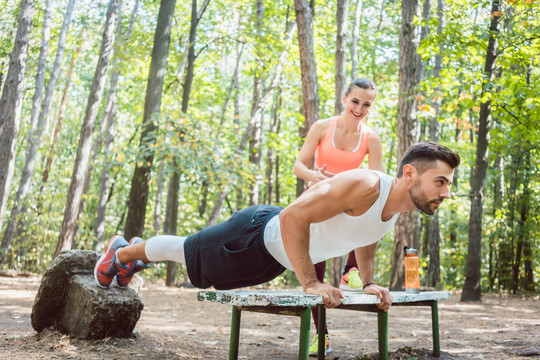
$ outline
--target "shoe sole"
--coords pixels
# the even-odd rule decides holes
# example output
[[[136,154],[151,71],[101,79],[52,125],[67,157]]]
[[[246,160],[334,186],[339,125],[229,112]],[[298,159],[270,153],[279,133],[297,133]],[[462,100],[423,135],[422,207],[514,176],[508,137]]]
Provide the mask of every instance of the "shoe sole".
[[[112,243],[116,238],[121,237],[118,235],[116,235],[112,237],[107,245],[106,249],[96,263],[95,267],[94,268],[94,277],[96,282],[99,287],[104,288],[108,288],[111,286],[104,286],[100,284],[98,280],[97,273],[98,265],[102,262],[106,255]],[[113,282],[115,279],[116,278],[113,278]]]
[[[325,356],[329,354],[331,351],[332,353],[332,349],[330,348],[326,350],[324,354]],[[318,353],[309,353],[310,358],[311,357],[315,357],[318,356]]]
[[[346,291],[350,291],[359,292],[363,290],[362,288],[352,288],[347,285],[343,284],[340,284],[339,288]]]

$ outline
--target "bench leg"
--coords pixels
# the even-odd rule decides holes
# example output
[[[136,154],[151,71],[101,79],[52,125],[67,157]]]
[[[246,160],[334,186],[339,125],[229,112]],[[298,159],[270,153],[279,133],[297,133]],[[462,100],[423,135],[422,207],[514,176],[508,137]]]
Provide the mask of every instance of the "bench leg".
[[[440,346],[439,331],[438,310],[438,301],[434,301],[431,305],[432,318],[432,322],[433,344],[433,352],[434,356],[439,357],[440,355]]]
[[[238,359],[239,347],[239,337],[240,329],[241,315],[241,311],[238,307],[234,306],[232,308],[231,332],[230,337],[229,360],[234,360]]]
[[[379,353],[381,360],[388,360],[388,312],[381,311],[377,313],[378,319],[378,333],[379,349]]]
[[[318,360],[324,360],[325,358],[325,335],[326,313],[326,308],[322,305],[317,305],[318,307],[318,328],[317,330],[319,335],[318,340]]]
[[[304,310],[300,313],[301,321],[300,333],[299,356],[299,360],[307,360],[309,357],[309,343],[310,329],[311,311],[309,307]]]

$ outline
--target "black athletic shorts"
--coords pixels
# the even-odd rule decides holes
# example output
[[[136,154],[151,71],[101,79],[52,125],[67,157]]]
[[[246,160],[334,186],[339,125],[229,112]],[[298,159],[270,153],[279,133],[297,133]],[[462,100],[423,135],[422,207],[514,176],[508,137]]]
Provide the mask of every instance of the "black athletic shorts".
[[[187,270],[190,280],[195,287],[206,288],[213,286],[217,289],[223,290],[260,284],[271,280],[282,273],[286,269],[271,256],[264,244],[264,229],[269,220],[284,208],[278,206],[264,205],[255,205],[234,213],[231,218],[223,222],[204,229],[186,238],[184,246]]]

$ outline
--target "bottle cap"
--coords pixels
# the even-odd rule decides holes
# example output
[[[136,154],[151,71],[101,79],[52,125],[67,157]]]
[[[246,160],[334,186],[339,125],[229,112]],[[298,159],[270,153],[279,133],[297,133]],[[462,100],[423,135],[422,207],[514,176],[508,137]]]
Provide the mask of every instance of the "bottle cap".
[[[411,248],[407,248],[406,250],[405,248],[405,252],[406,256],[408,254],[412,254],[416,255],[417,253],[417,249]]]

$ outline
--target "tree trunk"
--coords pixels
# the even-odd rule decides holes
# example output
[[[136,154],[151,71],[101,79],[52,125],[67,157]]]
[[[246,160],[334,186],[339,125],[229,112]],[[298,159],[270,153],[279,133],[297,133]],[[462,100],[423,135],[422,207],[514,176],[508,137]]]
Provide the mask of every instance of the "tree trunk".
[[[267,150],[267,158],[268,160],[266,173],[267,183],[267,204],[273,205],[274,201],[273,195],[275,183],[278,179],[273,177],[275,164],[277,163],[275,147],[270,145]],[[275,94],[274,103],[272,107],[272,120],[270,129],[270,133],[269,137],[272,138],[275,134],[279,134],[279,132],[281,121],[280,110],[282,105],[281,88],[282,87],[278,87]]]
[[[438,212],[431,219],[425,218],[428,222],[428,244],[430,261],[428,271],[428,280],[427,285],[434,288],[440,288],[440,224]],[[431,118],[429,129],[429,137],[431,141],[439,142],[439,121],[441,112],[442,98],[442,88],[440,85],[436,88],[434,100],[435,117]],[[445,23],[445,5],[444,0],[437,0],[437,14],[439,21],[437,28],[437,34],[441,37]],[[434,61],[433,78],[439,79],[442,68],[442,56],[445,46],[441,43],[439,47],[440,51],[435,57]],[[423,15],[426,16],[426,11]]]
[[[167,225],[168,227],[165,231],[166,234],[173,235],[177,235],[178,212],[179,182],[179,175],[178,171],[174,171],[169,181],[168,196],[169,199],[167,209],[166,216],[168,220]],[[166,286],[173,286],[176,273],[176,263],[171,261],[167,261]]]
[[[523,249],[524,272],[523,281],[523,287],[525,291],[535,292],[534,272],[533,261],[534,261],[532,247],[533,244],[529,236],[524,242]],[[530,160],[530,152],[527,152],[527,156],[525,160],[525,167],[527,176],[531,175],[530,169],[531,165]],[[530,194],[530,190],[527,186],[526,200],[528,205],[527,212],[530,210],[530,204],[531,198]],[[527,67],[526,75],[527,85],[530,85],[531,65]]]
[[[303,99],[303,104],[302,111],[304,115],[304,126],[299,129],[301,139],[305,139],[309,129],[314,122],[319,119],[319,104],[318,81],[313,43],[313,11],[306,0],[295,0],[295,5],[298,42],[299,46],[301,70]],[[297,196],[300,196],[304,189],[304,180],[297,178]]]
[[[424,217],[427,222],[427,232],[429,252],[429,259],[430,259],[428,267],[427,286],[434,288],[440,288],[440,256],[439,258],[440,250],[440,230],[439,215],[437,212],[432,218]]]
[[[83,189],[83,183],[92,145],[92,137],[95,123],[105,84],[107,71],[112,51],[114,39],[114,26],[116,22],[119,3],[119,0],[110,0],[108,8],[102,40],[99,58],[88,100],[79,140],[79,145],[73,170],[63,219],[54,256],[58,256],[62,250],[71,249],[72,243],[75,236],[75,231],[79,207]]]
[[[356,78],[358,62],[358,44],[359,30],[361,22],[362,16],[361,18],[362,12],[363,0],[356,0],[355,17],[353,28],[352,40],[351,49],[351,79],[353,80]]]
[[[188,43],[185,47],[185,51],[184,49],[182,60],[179,64],[176,73],[176,78],[179,80],[175,82],[177,83],[182,83],[181,79],[179,79],[183,76],[188,60],[188,55],[190,47],[191,46],[189,41],[188,39]],[[205,0],[201,8],[198,13],[197,18],[197,22],[199,21],[203,14],[210,0]],[[181,39],[180,37],[179,45],[182,46]]]
[[[214,203],[214,206],[212,212],[209,217],[206,224],[206,227],[216,224],[218,220],[221,209],[222,209],[231,187],[231,183],[227,182],[223,187],[221,187],[220,191]]]
[[[4,85],[0,102],[0,170],[0,213],[0,224],[2,224],[7,201],[9,197],[14,170],[17,138],[19,129],[25,73],[34,8],[34,0],[21,0],[19,11],[18,27],[13,50],[11,54],[8,72]]]
[[[110,189],[111,154],[113,147],[115,129],[118,81],[121,74],[119,66],[115,57],[113,61],[113,71],[111,75],[109,93],[102,121],[105,125],[103,151],[104,158],[102,170],[100,176],[100,187],[95,226],[95,232],[94,249],[99,250],[103,244],[102,242],[105,231],[105,217],[107,204],[110,198],[109,187]],[[130,38],[138,9],[139,4],[139,0],[136,0],[130,17],[130,21],[126,33],[120,38],[121,35],[120,26],[117,30],[119,38],[116,48],[118,52],[127,44]]]
[[[293,33],[295,29],[295,25],[291,24],[287,30],[286,41],[287,44],[281,53],[272,77],[271,85],[267,87],[262,94],[257,105],[252,108],[252,116],[241,139],[235,153],[239,156],[243,153],[257,120],[261,116],[262,108],[267,101],[272,89],[277,88],[279,83],[282,70],[282,65],[285,61],[285,57],[291,41]],[[217,223],[220,211],[224,204],[231,188],[231,183],[227,180],[221,189],[211,214],[207,222],[206,226],[210,226]]]
[[[189,38],[186,75],[185,76],[183,85],[182,104],[181,111],[186,114],[189,106],[190,92],[194,77],[195,55],[195,47],[197,28],[200,19],[209,1],[206,1],[200,14],[197,11],[197,0],[192,0],[191,24]],[[168,210],[169,229],[174,229],[174,234],[176,234],[176,229],[178,209],[178,193],[180,177],[178,172],[176,171],[171,175],[169,191],[174,191],[168,195],[171,199],[170,205],[175,209],[171,208],[170,215]],[[166,285],[171,287],[174,283],[174,279],[176,271],[176,266],[174,262],[167,262],[167,272]]]
[[[510,171],[508,183],[508,200],[507,204],[504,208],[506,213],[506,217],[508,232],[504,234],[502,240],[499,245],[498,264],[498,268],[497,272],[498,276],[499,287],[505,290],[511,290],[513,286],[512,282],[513,280],[512,274],[515,246],[515,233],[513,230],[515,226],[516,210],[518,198],[517,194],[519,185],[521,162],[523,153],[520,148],[516,148],[511,154],[511,159],[510,164],[506,169]]]
[[[522,262],[522,255],[526,242],[529,242],[530,236],[528,236],[527,224],[527,220],[529,216],[530,202],[530,176],[529,178],[530,170],[530,147],[526,144],[523,152],[525,165],[523,173],[521,177],[523,190],[519,200],[520,218],[518,225],[518,231],[515,255],[512,272],[513,276],[512,287],[511,289],[513,294],[516,294],[518,290],[520,282],[520,270]]]
[[[154,205],[153,228],[157,234],[160,232],[161,226],[162,204],[162,200],[163,196],[162,195],[165,181],[164,170],[164,166],[166,162],[162,161],[157,176],[156,183],[157,187]]]
[[[44,81],[46,68],[46,59],[49,47],[50,39],[50,10],[51,12],[50,0],[46,0],[45,3],[44,14],[42,26],[42,40],[38,62],[38,68],[35,81],[35,91],[32,104],[30,123],[31,125],[31,131],[28,137],[28,143],[32,144],[33,137],[31,134],[35,131],[43,98]]]
[[[261,109],[258,114],[252,130],[249,145],[249,161],[253,164],[256,171],[253,175],[253,179],[250,180],[249,199],[249,206],[254,205],[258,203],[259,187],[261,179],[260,178],[259,170],[262,157],[260,151],[262,134],[263,116],[264,111]],[[261,64],[264,56],[261,52],[260,48],[256,46],[255,51],[255,60],[257,65],[254,70],[254,79],[251,114],[253,118],[257,112],[260,100],[259,99],[264,87],[261,76],[263,72],[263,67]],[[264,8],[262,0],[257,0],[257,7],[256,9],[257,19],[255,27],[255,32],[257,36],[261,36],[261,31],[263,24],[263,20]]]
[[[485,184],[488,155],[491,107],[491,101],[490,99],[480,104],[480,112],[478,128],[478,138],[477,142],[475,166],[471,178],[471,206],[469,224],[469,234],[468,251],[466,267],[466,277],[461,298],[461,301],[477,301],[481,300],[481,251],[482,229],[483,199],[483,192]],[[481,99],[485,93],[490,91],[491,83],[496,60],[497,49],[498,45],[494,34],[498,32],[498,25],[500,18],[500,7],[499,0],[492,1],[490,28],[489,31],[490,34],[483,77],[484,81]]]
[[[28,135],[27,142],[26,161],[13,204],[8,224],[5,230],[0,249],[4,249],[4,255],[2,259],[2,264],[5,264],[15,231],[17,219],[23,207],[22,199],[24,198],[30,185],[31,169],[33,165],[37,151],[36,137],[39,132],[36,131],[36,127],[43,97],[44,80],[46,67],[46,59],[49,47],[50,35],[50,0],[46,0],[42,28],[42,40],[38,62],[38,67],[35,80],[35,90],[32,103],[30,123],[31,123],[31,129]]]
[[[424,0],[422,11],[422,23],[425,25],[420,26],[420,36],[418,44],[419,44],[425,39],[426,39],[429,33],[429,21],[431,14],[431,0]],[[417,69],[418,83],[424,80],[425,65],[420,54],[417,53],[417,60],[418,64]]]
[[[399,162],[408,148],[419,140],[419,125],[416,113],[415,88],[418,80],[416,51],[417,45],[416,27],[413,22],[417,9],[417,0],[402,0],[402,21],[400,33],[399,76],[398,119],[398,149],[397,158]],[[404,265],[403,260],[404,256],[403,249],[405,245],[412,247],[417,243],[415,225],[417,216],[412,210],[401,214],[395,225],[395,235],[392,254],[391,276],[390,289],[395,290],[402,290],[404,285]]]
[[[231,79],[231,83],[227,92],[227,93],[222,109],[221,117],[220,122],[220,127],[222,126],[224,122],[228,104],[229,103],[232,91],[236,88],[234,87],[239,85],[237,84],[238,80],[238,73],[241,57],[245,45],[243,42],[240,46],[239,44],[240,49],[237,56],[234,73]],[[218,137],[221,133],[221,131],[218,131]]]
[[[162,93],[167,61],[172,19],[175,6],[175,0],[161,0],[155,34],[150,67],[148,78],[143,119],[143,128],[140,139],[139,152],[145,154],[141,164],[136,166],[132,179],[128,205],[128,213],[124,233],[127,239],[136,236],[142,236],[144,231],[145,216],[149,190],[149,184],[154,156],[153,146],[156,140],[160,115]]]
[[[22,224],[16,220],[20,215],[26,211],[27,196],[31,186],[31,181],[37,155],[43,132],[47,126],[48,115],[52,98],[61,69],[61,65],[65,49],[67,34],[71,21],[74,5],[74,0],[68,3],[64,17],[64,21],[59,33],[57,49],[55,59],[43,101],[38,104],[33,103],[32,114],[32,130],[28,138],[28,143],[25,163],[10,218],[10,221],[4,233],[4,238],[7,243],[11,243],[12,239],[20,233],[22,229]],[[65,108],[66,98],[62,97],[60,111],[62,115]],[[67,83],[69,84],[73,70],[70,64]],[[67,97],[67,89],[70,85],[66,85],[66,91],[64,95]],[[76,53],[80,52],[81,46],[79,46]],[[42,202],[38,201],[39,210]],[[55,135],[59,137],[59,129]],[[52,155],[50,155],[51,163],[52,165]]]
[[[262,182],[260,171],[262,156],[261,158],[261,153],[262,131],[264,118],[263,115],[264,111],[261,107],[260,111],[257,111],[259,92],[259,87],[263,86],[256,83],[254,88],[253,103],[252,105],[258,113],[251,116],[256,116],[249,143],[249,162],[253,164],[255,171],[251,180],[250,178],[249,201],[249,206],[258,204],[259,200],[259,191],[261,180]]]
[[[201,186],[201,198],[199,202],[199,215],[201,218],[205,216],[204,215],[206,211],[208,200],[208,195],[209,185],[207,180],[204,180]]]
[[[334,114],[339,115],[343,110],[342,98],[345,91],[346,77],[346,57],[347,35],[348,22],[349,4],[349,0],[338,0],[337,3],[336,19],[337,27],[336,41],[335,62],[335,75]],[[329,283],[336,287],[339,286],[342,271],[344,267],[344,257],[331,258],[329,262],[330,266],[329,273]]]
[[[280,157],[278,156],[276,157],[275,166],[275,202],[279,204],[280,202],[280,176],[279,178],[280,170],[279,172],[280,164]],[[278,124],[277,133],[279,133],[280,129],[280,124]]]
[[[497,217],[497,212],[503,209],[503,202],[505,185],[504,178],[504,168],[503,157],[498,154],[494,163],[495,177],[493,195],[494,196],[492,214],[493,218]],[[498,263],[496,256],[496,248],[498,243],[502,243],[504,241],[503,230],[502,226],[499,225],[495,231],[494,236],[490,237],[489,250],[488,276],[490,289],[495,289],[495,281],[497,277],[498,271],[497,265]]]
[[[335,61],[335,100],[334,115],[340,115],[343,109],[342,97],[345,91],[346,81],[346,58],[347,36],[348,27],[349,5],[349,0],[337,0],[337,7],[336,19],[337,25],[336,44]]]
[[[249,205],[255,205],[259,203],[259,198],[260,186],[262,181],[261,166],[262,159],[261,152],[262,134],[262,130],[264,122],[263,111],[261,111],[253,129],[252,134],[250,141],[249,156],[249,161],[253,164],[255,169],[255,173],[252,178],[251,183],[249,194]]]
[[[52,164],[56,146],[59,138],[67,104],[67,100],[69,93],[70,86],[76,60],[82,49],[82,46],[84,42],[84,35],[85,31],[83,28],[79,45],[72,56],[68,69],[66,77],[66,81],[63,92],[57,117],[56,125],[53,133],[51,137],[51,141],[42,176],[41,191],[45,183],[47,183]]]

